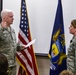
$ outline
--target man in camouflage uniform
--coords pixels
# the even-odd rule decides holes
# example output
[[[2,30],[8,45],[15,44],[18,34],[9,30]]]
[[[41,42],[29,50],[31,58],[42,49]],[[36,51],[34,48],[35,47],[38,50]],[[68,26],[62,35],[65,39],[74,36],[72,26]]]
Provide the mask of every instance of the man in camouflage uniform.
[[[1,15],[2,21],[0,25],[0,53],[2,53],[7,57],[9,66],[9,75],[16,75],[16,67],[15,58],[16,50],[21,50],[21,49],[23,46],[18,45],[16,41],[16,37],[14,29],[12,29],[10,25],[13,23],[13,19],[14,20],[12,11],[10,10],[4,9],[6,10],[2,10]]]
[[[69,28],[69,31],[73,36],[72,40],[70,41],[70,45],[68,49],[67,62],[67,69],[73,72],[74,74],[75,75],[76,75],[76,20],[72,20],[71,24]]]

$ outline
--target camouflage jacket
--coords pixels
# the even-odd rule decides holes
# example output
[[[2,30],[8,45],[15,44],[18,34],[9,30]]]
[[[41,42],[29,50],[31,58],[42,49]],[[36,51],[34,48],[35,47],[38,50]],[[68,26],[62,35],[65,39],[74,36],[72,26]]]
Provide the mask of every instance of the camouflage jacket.
[[[12,27],[6,28],[2,28],[1,23],[0,26],[0,52],[4,54],[7,58],[8,59],[9,67],[14,66],[15,66],[15,56],[17,48],[18,45],[17,45],[15,32],[14,29],[10,28]]]
[[[76,36],[73,36],[72,41],[71,39],[70,45],[68,49],[67,62],[67,69],[70,70],[75,74],[76,74]]]

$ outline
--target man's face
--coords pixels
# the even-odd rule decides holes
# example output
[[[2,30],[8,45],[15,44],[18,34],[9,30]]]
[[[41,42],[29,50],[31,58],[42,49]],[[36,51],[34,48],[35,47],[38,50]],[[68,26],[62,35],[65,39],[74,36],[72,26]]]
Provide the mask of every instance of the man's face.
[[[14,18],[13,17],[13,13],[11,11],[9,14],[8,12],[5,18],[6,23],[9,25],[13,23]]]

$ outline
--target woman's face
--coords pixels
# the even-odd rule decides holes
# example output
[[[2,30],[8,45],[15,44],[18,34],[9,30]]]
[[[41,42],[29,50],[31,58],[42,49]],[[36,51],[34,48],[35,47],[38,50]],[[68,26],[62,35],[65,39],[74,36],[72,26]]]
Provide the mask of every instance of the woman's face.
[[[76,28],[73,27],[73,25],[70,25],[69,30],[70,33],[73,34],[76,32]]]

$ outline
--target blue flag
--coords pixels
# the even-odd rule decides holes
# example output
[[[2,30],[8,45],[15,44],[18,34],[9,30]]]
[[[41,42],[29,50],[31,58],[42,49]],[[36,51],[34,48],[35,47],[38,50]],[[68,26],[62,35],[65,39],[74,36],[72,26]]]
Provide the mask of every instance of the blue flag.
[[[50,75],[59,75],[60,72],[66,69],[66,52],[65,39],[64,29],[63,18],[63,14],[61,0],[58,0],[58,4],[55,18],[53,30],[52,34],[50,47],[49,54],[48,54],[50,58]]]

